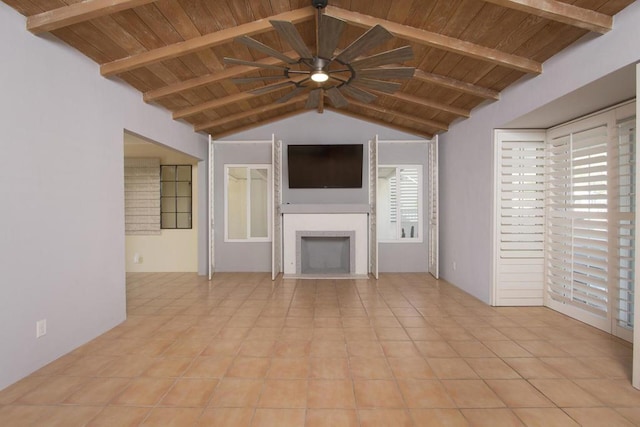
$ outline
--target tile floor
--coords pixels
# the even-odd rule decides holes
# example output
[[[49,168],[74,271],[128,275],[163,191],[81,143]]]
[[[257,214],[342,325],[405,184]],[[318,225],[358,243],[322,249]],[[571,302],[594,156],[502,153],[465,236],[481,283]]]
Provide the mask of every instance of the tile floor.
[[[272,283],[267,274],[218,274],[211,283],[193,274],[135,274],[127,275],[128,321],[0,392],[0,426],[219,426],[230,427],[241,426],[362,426],[627,426],[640,425],[640,392],[630,387],[631,345],[545,308],[492,308],[448,284],[425,274],[385,274],[378,280],[280,280]]]

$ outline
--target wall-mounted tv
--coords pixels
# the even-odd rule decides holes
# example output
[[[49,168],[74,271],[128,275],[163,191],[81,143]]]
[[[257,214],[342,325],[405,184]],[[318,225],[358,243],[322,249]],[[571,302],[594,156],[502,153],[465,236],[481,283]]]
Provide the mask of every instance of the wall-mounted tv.
[[[288,145],[287,152],[289,189],[334,188],[362,188],[363,156],[363,144],[348,144],[346,145]]]

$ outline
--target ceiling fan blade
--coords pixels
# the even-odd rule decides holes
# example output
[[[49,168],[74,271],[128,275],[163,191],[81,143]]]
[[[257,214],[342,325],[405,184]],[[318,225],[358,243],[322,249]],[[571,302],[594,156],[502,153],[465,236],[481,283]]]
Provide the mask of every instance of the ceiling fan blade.
[[[380,25],[376,25],[371,28],[341,52],[335,59],[340,61],[343,63],[350,63],[355,58],[363,54],[378,45],[392,39],[393,35],[383,27]]]
[[[260,63],[261,62],[248,61],[234,58],[224,57],[224,62],[228,64],[239,65],[251,66],[259,68],[270,69],[286,70],[288,68],[282,66],[266,64]]]
[[[275,76],[260,76],[256,77],[236,78],[230,80],[235,84],[242,84],[251,83],[259,81],[270,80],[276,80],[286,78],[288,77],[284,75],[279,75]]]
[[[371,93],[348,84],[342,85],[339,89],[343,94],[351,97],[361,102],[366,103],[370,103],[377,99],[377,96]]]
[[[342,93],[335,87],[332,87],[325,91],[327,95],[333,104],[335,108],[342,108],[346,107],[349,103]]]
[[[397,91],[401,86],[401,84],[396,82],[389,82],[377,80],[362,78],[358,78],[351,80],[351,84],[357,85],[382,92],[389,93],[393,93]]]
[[[235,41],[239,42],[251,48],[259,51],[267,55],[281,60],[286,63],[291,64],[297,63],[297,60],[293,59],[270,47],[246,35],[236,38]]]
[[[255,89],[248,92],[249,93],[256,95],[260,95],[274,91],[279,89],[284,88],[290,85],[295,84],[294,82],[289,80],[290,81],[287,81],[276,83]]]
[[[306,88],[302,86],[298,86],[293,90],[285,95],[279,99],[274,102],[278,103],[282,103],[286,102],[290,100],[305,90],[306,90]]]
[[[404,79],[413,77],[415,68],[411,67],[394,67],[392,68],[373,68],[357,70],[355,74],[358,77],[370,78],[379,79]]]
[[[391,50],[374,55],[351,62],[351,66],[358,69],[367,68],[396,63],[400,63],[409,60],[413,59],[413,51],[411,46],[406,46]]]
[[[306,109],[312,109],[317,108],[320,102],[321,95],[322,91],[323,90],[319,88],[317,89],[313,89],[310,93],[306,103],[305,106]]]
[[[293,23],[286,21],[281,21],[273,20],[269,22],[275,29],[301,57],[302,58],[312,58],[313,56]]]
[[[326,15],[321,15],[320,24],[318,31],[319,37],[318,56],[327,59],[331,59],[346,25],[345,21]]]

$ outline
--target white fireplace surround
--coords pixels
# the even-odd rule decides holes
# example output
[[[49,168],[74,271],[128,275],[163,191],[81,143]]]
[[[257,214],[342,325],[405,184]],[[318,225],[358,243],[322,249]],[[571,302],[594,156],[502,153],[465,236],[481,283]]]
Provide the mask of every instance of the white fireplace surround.
[[[366,277],[368,273],[368,205],[282,205],[283,219],[283,264],[285,276],[294,277],[306,277],[300,270],[301,260],[300,241],[302,236],[315,237],[349,237],[350,247],[350,271],[348,276],[355,277]],[[324,275],[320,274],[313,277],[321,277]]]

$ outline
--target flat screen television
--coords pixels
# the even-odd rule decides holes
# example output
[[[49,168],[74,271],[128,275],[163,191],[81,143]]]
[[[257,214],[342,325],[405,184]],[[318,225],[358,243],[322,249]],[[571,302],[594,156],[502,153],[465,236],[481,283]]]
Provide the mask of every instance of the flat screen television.
[[[346,145],[288,145],[287,150],[289,189],[334,188],[362,188],[363,156],[363,144],[348,144]]]

